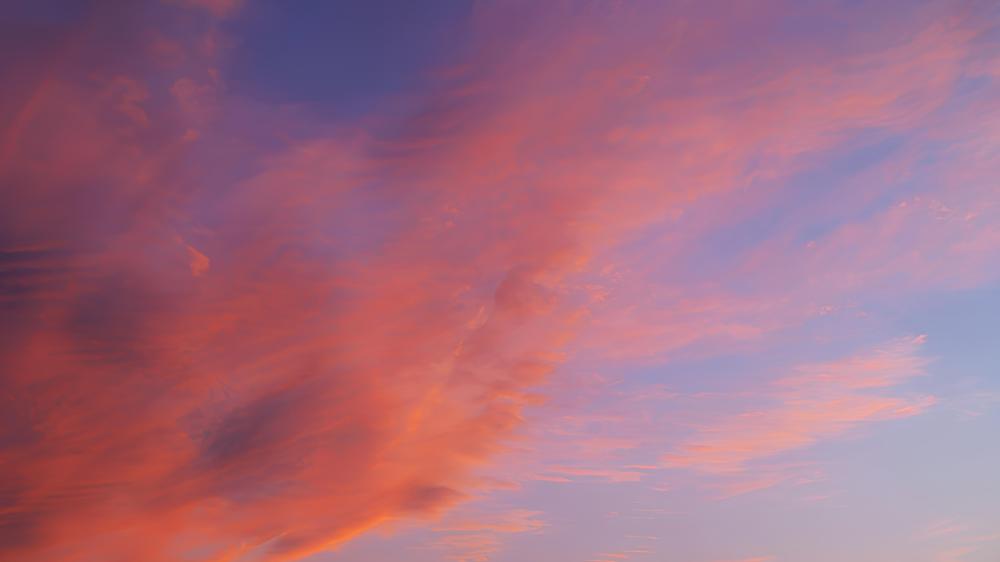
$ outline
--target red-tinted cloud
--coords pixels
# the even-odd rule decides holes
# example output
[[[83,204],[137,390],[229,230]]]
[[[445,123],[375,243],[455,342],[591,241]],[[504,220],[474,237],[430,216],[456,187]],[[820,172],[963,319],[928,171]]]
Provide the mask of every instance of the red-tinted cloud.
[[[0,545],[4,555],[27,561],[288,560],[343,541],[390,518],[435,512],[463,498],[473,469],[493,457],[521,421],[522,408],[542,401],[531,391],[564,361],[575,333],[590,324],[590,346],[611,357],[625,345],[673,349],[712,335],[764,332],[726,313],[772,310],[738,297],[700,290],[683,305],[648,307],[642,296],[607,298],[589,281],[607,274],[608,253],[627,236],[697,204],[718,204],[720,217],[737,216],[748,162],[761,160],[760,177],[784,177],[800,168],[799,157],[836,145],[855,127],[904,129],[933,111],[954,83],[972,33],[953,21],[932,25],[883,55],[815,61],[766,48],[755,61],[710,63],[725,41],[739,41],[747,24],[767,31],[772,11],[736,11],[724,22],[697,10],[683,16],[701,31],[688,35],[667,10],[595,13],[556,8],[509,48],[505,10],[476,14],[484,37],[465,64],[445,73],[420,112],[383,132],[330,130],[309,139],[277,134],[299,123],[228,95],[215,67],[224,63],[212,21],[201,36],[170,35],[168,24],[230,13],[238,2],[185,2],[209,8],[194,15],[175,7],[96,12],[57,47],[28,52],[31,63],[11,69],[24,85],[2,99],[7,113],[0,149],[0,389],[5,402],[0,454]],[[669,464],[711,471],[737,470],[748,460],[805,445],[864,421],[906,415],[927,404],[866,394],[863,387],[889,385],[912,357],[912,341],[886,365],[866,358],[828,367],[850,375],[829,386],[822,372],[805,371],[775,387],[779,408],[748,415],[679,444]],[[558,475],[633,480],[639,472],[559,466]],[[487,552],[493,538],[476,537],[456,545]],[[243,136],[248,128],[268,142]]]
[[[178,63],[175,49],[162,76],[141,76],[141,65],[163,62],[138,31],[115,47],[134,49],[135,57],[105,63],[103,45],[85,37],[106,31],[103,11],[83,34],[83,49],[62,51],[13,104],[15,115],[3,143],[2,307],[3,473],[0,543],[6,556],[24,560],[286,560],[342,540],[387,518],[433,511],[460,498],[465,470],[488,456],[519,419],[526,388],[552,369],[573,318],[554,298],[543,268],[550,258],[545,247],[523,264],[514,258],[528,242],[490,237],[451,255],[438,252],[445,240],[426,219],[439,214],[434,199],[396,202],[390,192],[362,200],[360,190],[385,163],[372,160],[357,143],[332,139],[297,147],[272,158],[254,178],[217,185],[207,179],[213,170],[198,162],[206,127],[212,127],[213,61],[179,43],[191,58]],[[510,257],[485,271],[460,254],[514,243]],[[385,227],[356,221],[356,204],[372,205],[390,217]],[[354,251],[341,238],[358,236]],[[495,219],[514,220],[516,208]]]

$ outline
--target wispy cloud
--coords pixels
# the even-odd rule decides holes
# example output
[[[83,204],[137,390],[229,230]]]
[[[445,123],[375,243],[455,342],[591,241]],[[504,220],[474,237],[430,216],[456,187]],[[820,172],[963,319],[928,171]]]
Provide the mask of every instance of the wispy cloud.
[[[927,360],[919,355],[919,349],[925,340],[923,335],[898,339],[868,352],[828,363],[798,366],[788,375],[774,381],[763,398],[772,405],[730,416],[726,415],[699,428],[663,457],[664,466],[682,468],[717,474],[736,474],[746,471],[749,463],[813,444],[822,439],[839,436],[862,424],[917,415],[933,405],[935,398],[928,396],[905,398],[872,393],[870,389],[891,388],[924,373]],[[769,487],[782,479],[773,474],[742,488],[747,491]]]
[[[448,520],[434,529],[438,535],[427,547],[439,551],[450,560],[461,562],[481,562],[490,560],[491,556],[502,549],[504,535],[542,532],[548,524],[541,517],[541,512],[518,509],[490,514],[457,514],[450,516]]]

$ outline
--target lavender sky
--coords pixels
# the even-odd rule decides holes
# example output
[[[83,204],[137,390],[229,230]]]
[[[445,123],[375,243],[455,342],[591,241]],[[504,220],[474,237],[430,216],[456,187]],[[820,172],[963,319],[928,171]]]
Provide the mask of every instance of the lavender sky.
[[[980,0],[535,0],[7,0],[0,13],[0,561],[39,562],[975,562],[1000,561],[1000,93],[1000,5]]]

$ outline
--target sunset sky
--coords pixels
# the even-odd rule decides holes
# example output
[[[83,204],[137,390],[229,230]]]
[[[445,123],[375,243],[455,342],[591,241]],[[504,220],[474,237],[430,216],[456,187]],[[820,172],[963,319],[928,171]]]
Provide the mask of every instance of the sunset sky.
[[[1000,3],[981,0],[6,0],[0,13],[0,562],[999,562],[1000,539]]]

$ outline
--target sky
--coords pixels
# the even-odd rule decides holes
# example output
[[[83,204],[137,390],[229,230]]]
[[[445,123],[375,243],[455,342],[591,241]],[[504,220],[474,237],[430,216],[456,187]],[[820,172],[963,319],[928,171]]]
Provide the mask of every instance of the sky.
[[[1000,5],[981,0],[426,0],[7,0],[0,9],[0,468],[0,561],[35,562],[994,562],[1000,560],[1000,38]]]

